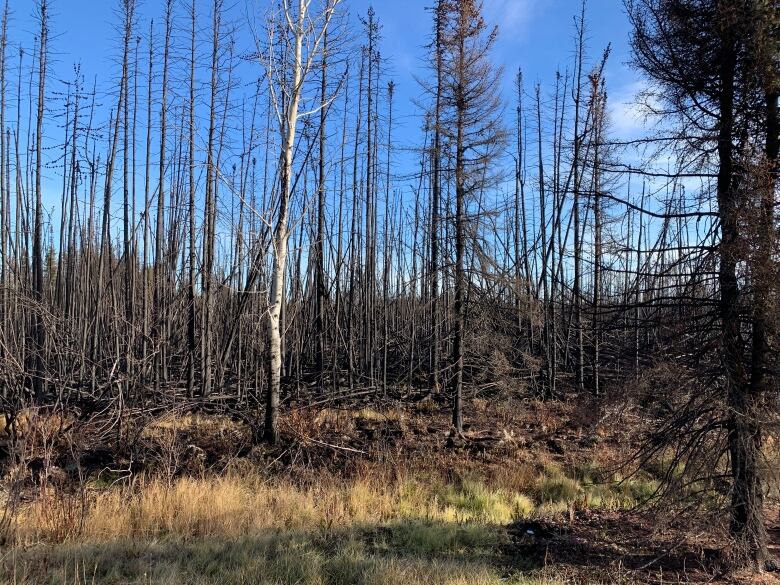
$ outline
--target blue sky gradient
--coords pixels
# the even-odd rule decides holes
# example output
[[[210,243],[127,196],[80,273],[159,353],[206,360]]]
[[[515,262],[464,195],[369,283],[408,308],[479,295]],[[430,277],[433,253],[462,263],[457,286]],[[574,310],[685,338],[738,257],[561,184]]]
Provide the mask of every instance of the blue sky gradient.
[[[514,109],[513,80],[518,67],[522,67],[528,92],[538,82],[549,92],[554,83],[556,71],[571,67],[574,44],[574,17],[580,13],[579,0],[486,0],[485,5],[486,20],[500,29],[493,62],[504,67],[504,92],[510,117]],[[425,76],[425,44],[431,32],[431,17],[426,8],[433,0],[344,0],[343,6],[351,14],[350,21],[353,33],[360,34],[357,16],[364,15],[372,4],[382,24],[381,53],[387,63],[386,80],[393,79],[397,89],[395,134],[400,143],[413,147],[420,139],[420,108],[413,103],[422,93],[414,76]],[[72,78],[72,64],[80,62],[88,86],[96,76],[99,86],[118,76],[119,43],[117,3],[110,0],[51,0],[51,49],[50,84]],[[612,53],[606,72],[613,132],[623,136],[635,133],[639,124],[632,102],[640,85],[637,75],[626,63],[629,58],[629,26],[621,0],[589,0],[587,11],[588,54],[591,64],[595,63],[608,43],[612,43]],[[234,3],[227,2],[229,17],[241,30],[237,38],[238,52],[252,50],[253,42],[248,24],[251,18],[261,17],[268,5],[268,0],[239,1]],[[34,0],[16,0],[10,3],[13,16],[10,29],[12,44],[21,43],[29,48],[36,33]],[[138,28],[141,35],[147,36],[149,19],[155,18],[159,30],[162,19],[162,1],[141,0],[139,4]],[[210,0],[196,0],[199,11],[206,19],[210,8]],[[178,10],[183,12],[189,3],[181,1]]]
[[[431,13],[426,9],[434,0],[344,0],[342,6],[349,14],[347,22],[351,33],[360,41],[363,35],[359,20],[372,4],[381,23],[380,51],[386,64],[382,82],[395,81],[397,91],[394,108],[393,155],[394,196],[411,197],[412,175],[420,170],[417,150],[423,142],[421,101],[425,100],[417,78],[431,74],[426,67],[426,46],[432,30]],[[550,101],[557,73],[572,69],[575,43],[575,18],[580,12],[580,0],[484,0],[486,20],[500,29],[493,57],[495,64],[504,68],[502,92],[506,106],[505,124],[511,132],[515,123],[515,78],[518,67],[523,69],[526,92],[530,94],[535,84],[541,84],[543,97]],[[50,62],[47,92],[64,92],[64,81],[73,79],[73,64],[80,63],[87,90],[97,78],[98,100],[104,109],[97,117],[102,125],[108,120],[108,109],[116,105],[115,91],[121,68],[119,0],[50,0]],[[636,115],[635,97],[642,84],[637,73],[629,67],[629,25],[621,0],[588,0],[586,21],[587,39],[586,69],[596,64],[609,43],[613,48],[606,70],[612,138],[632,138],[644,133],[641,117]],[[226,20],[237,27],[236,54],[247,54],[257,47],[251,32],[269,8],[270,0],[225,0]],[[150,19],[154,18],[156,34],[160,36],[163,16],[163,0],[139,0],[137,29],[140,36],[139,99],[141,122],[145,121],[145,91],[146,43]],[[11,1],[10,43],[32,49],[36,33],[35,6],[33,0]],[[45,169],[44,204],[56,232],[62,180],[61,164],[51,164]],[[50,100],[45,129],[50,164],[59,156],[64,133],[57,116],[62,110],[61,100]],[[201,30],[201,79],[208,66],[206,41],[212,0],[196,0]],[[249,98],[254,88],[252,80],[263,72],[261,63],[246,61],[239,67],[243,88],[233,99]],[[171,104],[181,104],[185,98],[179,77],[188,68],[186,50],[173,65]],[[188,43],[187,0],[176,0],[176,42],[183,49]],[[337,111],[330,132],[336,134],[341,114]],[[139,164],[143,155],[143,133],[139,138]],[[201,134],[205,116],[202,109],[198,114]],[[157,157],[158,143],[154,141],[153,164]],[[511,159],[505,160],[502,167],[512,169]],[[207,98],[205,91],[198,101],[205,105]],[[507,183],[506,192],[514,188]]]

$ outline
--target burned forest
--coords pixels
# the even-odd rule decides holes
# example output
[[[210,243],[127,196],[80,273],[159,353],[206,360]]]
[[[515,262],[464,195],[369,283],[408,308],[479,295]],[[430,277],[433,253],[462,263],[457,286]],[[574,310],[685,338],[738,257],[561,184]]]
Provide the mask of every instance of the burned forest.
[[[341,584],[777,583],[780,569],[779,190],[780,4],[775,0],[402,0],[158,0],[4,0],[0,20],[0,583]]]

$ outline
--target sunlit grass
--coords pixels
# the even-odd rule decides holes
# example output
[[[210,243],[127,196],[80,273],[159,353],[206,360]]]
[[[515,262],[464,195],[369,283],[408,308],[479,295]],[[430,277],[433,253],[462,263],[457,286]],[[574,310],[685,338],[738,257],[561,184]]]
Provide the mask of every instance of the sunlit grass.
[[[7,583],[93,583],[191,583],[267,583],[271,584],[406,583],[548,583],[537,574],[519,573],[506,568],[502,552],[508,543],[506,524],[527,518],[558,518],[571,512],[572,507],[613,508],[632,506],[649,496],[658,485],[649,479],[599,485],[589,474],[568,473],[550,464],[531,474],[522,469],[515,478],[505,474],[500,481],[472,473],[447,481],[443,475],[374,468],[344,479],[324,472],[306,481],[271,480],[256,471],[229,472],[221,476],[140,479],[125,486],[88,485],[84,498],[51,493],[24,504],[14,522],[11,536],[16,545],[5,560]]]
[[[243,537],[270,530],[300,530],[345,528],[356,524],[388,522],[401,519],[459,523],[469,522],[501,525],[575,504],[580,507],[611,508],[629,507],[651,498],[658,488],[657,480],[640,476],[611,484],[587,483],[568,476],[558,468],[547,467],[522,491],[492,486],[486,481],[472,476],[451,483],[429,476],[422,478],[368,474],[347,480],[324,474],[317,482],[301,484],[290,481],[270,481],[256,473],[235,473],[201,478],[181,477],[170,484],[163,479],[142,479],[130,486],[114,487],[88,486],[83,508],[80,497],[49,495],[35,500],[22,507],[12,528],[13,541],[21,544],[59,541],[66,537],[84,541],[102,541],[133,537],[155,537],[174,535],[189,537]],[[62,513],[52,513],[55,508],[63,509]],[[71,521],[74,526],[62,526]]]

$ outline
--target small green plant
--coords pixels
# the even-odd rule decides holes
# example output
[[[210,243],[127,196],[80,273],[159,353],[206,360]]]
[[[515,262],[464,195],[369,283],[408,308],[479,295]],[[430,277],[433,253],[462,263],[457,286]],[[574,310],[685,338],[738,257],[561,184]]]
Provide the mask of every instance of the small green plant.
[[[542,476],[538,482],[536,488],[541,502],[545,502],[571,504],[577,500],[582,494],[582,488],[577,480],[567,477],[561,473],[554,473],[556,474]]]
[[[531,517],[536,507],[533,501],[527,496],[523,494],[515,494],[512,499],[512,514],[514,521]]]
[[[627,489],[633,499],[639,504],[644,504],[657,496],[660,490],[660,482],[651,478],[638,476],[633,478],[627,482]]]
[[[484,552],[494,551],[500,543],[499,531],[488,526],[477,524],[464,524],[433,522],[408,522],[391,525],[388,545],[394,550],[401,550],[414,555],[450,554]]]
[[[457,485],[446,486],[440,493],[440,500],[443,505],[454,508],[463,518],[503,524],[512,520],[515,506],[514,496],[502,490],[493,490],[489,488],[482,482],[472,479],[464,479]]]

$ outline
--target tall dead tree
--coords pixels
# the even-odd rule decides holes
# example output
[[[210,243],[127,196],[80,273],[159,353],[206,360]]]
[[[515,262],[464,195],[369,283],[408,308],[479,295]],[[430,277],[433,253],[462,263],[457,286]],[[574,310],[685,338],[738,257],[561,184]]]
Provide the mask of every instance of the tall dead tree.
[[[38,49],[38,91],[35,138],[35,197],[32,258],[33,268],[32,288],[35,305],[32,315],[32,388],[35,401],[39,404],[43,402],[46,390],[45,381],[45,348],[46,342],[44,294],[43,246],[42,175],[43,161],[42,152],[43,130],[46,93],[46,75],[49,26],[48,0],[40,0],[38,7],[39,34]]]
[[[10,172],[6,174],[6,165],[10,166],[10,160],[7,154],[10,150],[10,131],[6,133],[5,122],[7,82],[7,73],[8,23],[9,13],[8,0],[5,1],[0,28],[0,289],[2,289],[0,300],[0,318],[2,322],[0,329],[0,338],[6,346],[11,326],[12,317],[10,307],[9,297],[11,266],[8,248],[10,237]],[[4,381],[1,389],[4,396],[8,396],[8,384]],[[0,349],[0,359],[5,358],[7,353],[6,349]]]
[[[120,90],[123,94],[121,113],[123,124],[123,175],[122,179],[123,205],[123,230],[124,286],[124,322],[123,372],[126,378],[123,382],[125,397],[128,392],[132,375],[132,353],[134,334],[134,288],[135,256],[133,242],[134,221],[131,204],[131,196],[135,195],[130,191],[132,170],[130,160],[130,72],[130,54],[135,15],[135,0],[123,0],[123,29],[124,35],[122,65],[122,86]],[[117,117],[121,112],[117,111]]]
[[[326,349],[325,338],[325,306],[327,293],[325,278],[325,237],[326,177],[326,159],[327,85],[328,35],[327,29],[323,36],[321,66],[319,147],[318,174],[317,229],[315,243],[316,266],[315,285],[316,289],[315,326],[317,339],[316,344],[316,364],[321,390],[324,386],[325,356]]]
[[[659,89],[657,96],[676,117],[681,129],[675,136],[694,153],[713,152],[713,158],[705,157],[715,177],[714,201],[719,226],[717,280],[717,319],[721,369],[718,388],[723,390],[717,397],[724,409],[722,423],[728,431],[726,448],[730,462],[731,487],[730,526],[738,555],[743,562],[762,570],[768,561],[767,539],[763,513],[763,480],[760,463],[762,439],[762,385],[752,386],[745,356],[749,344],[740,313],[749,299],[741,283],[740,266],[750,260],[741,212],[746,202],[745,186],[753,181],[744,162],[775,140],[754,129],[773,127],[772,108],[767,108],[761,81],[763,76],[751,42],[755,30],[764,30],[763,42],[776,47],[778,27],[766,25],[769,19],[776,19],[776,8],[751,0],[694,2],[690,0],[633,0],[627,4],[633,30],[634,63]]]
[[[366,55],[367,70],[366,109],[366,139],[364,192],[365,200],[365,245],[363,303],[363,343],[362,347],[363,361],[363,371],[368,377],[370,385],[374,384],[375,364],[376,320],[374,316],[374,310],[376,306],[377,204],[376,175],[378,143],[375,126],[377,122],[377,100],[375,94],[379,89],[378,76],[379,57],[377,47],[379,35],[379,26],[373,6],[369,6],[367,17],[363,22],[367,36]]]
[[[196,8],[194,0],[191,5],[190,58],[189,78],[188,131],[188,161],[189,165],[188,174],[188,223],[189,243],[187,295],[188,304],[187,337],[188,348],[187,357],[187,396],[194,397],[196,354],[197,343],[196,336],[196,293],[195,289],[196,273],[196,247],[195,202],[196,198],[195,173],[196,168],[195,157],[195,82],[196,44]]]
[[[212,287],[215,253],[216,223],[217,206],[216,197],[216,186],[218,178],[216,143],[216,123],[219,76],[219,57],[222,9],[222,0],[214,0],[212,10],[212,36],[210,70],[209,124],[206,151],[205,198],[204,221],[202,286],[203,294],[202,325],[201,330],[201,368],[202,372],[201,395],[206,396],[211,393],[213,373],[213,341],[212,322],[214,306]]]
[[[149,260],[150,235],[151,189],[151,161],[152,139],[152,122],[153,108],[152,104],[153,90],[154,44],[154,23],[150,20],[148,43],[148,69],[147,73],[146,126],[144,175],[143,246],[142,262],[143,272],[142,325],[142,338],[141,355],[146,358],[149,346],[148,342],[150,330],[151,290],[152,282],[150,287],[148,266]],[[146,380],[147,368],[143,367],[141,374],[141,381]]]
[[[573,189],[572,213],[573,217],[573,260],[574,268],[572,297],[575,326],[576,344],[576,369],[575,380],[578,388],[582,389],[584,384],[584,361],[585,357],[583,324],[582,319],[582,251],[580,204],[581,182],[582,171],[581,166],[581,149],[582,141],[580,133],[583,70],[585,30],[585,1],[583,0],[581,15],[577,25],[576,69],[575,77],[574,96],[573,157],[572,163]]]
[[[466,326],[466,303],[470,277],[466,272],[466,249],[470,220],[468,209],[469,199],[486,187],[493,175],[493,165],[505,142],[505,134],[500,125],[501,101],[494,89],[499,82],[501,71],[490,62],[490,54],[497,37],[497,28],[489,29],[482,15],[483,7],[480,0],[466,0],[458,2],[448,0],[442,2],[443,31],[442,48],[444,123],[442,128],[451,149],[454,163],[455,193],[454,228],[455,263],[454,286],[454,331],[452,361],[454,366],[452,385],[452,425],[455,432],[460,435],[463,429],[462,404]]]
[[[382,296],[383,312],[383,344],[381,365],[382,365],[382,391],[386,396],[388,383],[387,368],[389,341],[389,324],[390,280],[391,246],[388,240],[391,220],[390,215],[390,197],[392,181],[391,174],[393,117],[393,101],[395,90],[395,82],[389,81],[387,89],[388,113],[387,142],[386,147],[385,191],[384,226],[383,242],[384,246],[383,261],[383,292]]]
[[[153,327],[151,335],[154,347],[154,368],[155,383],[159,389],[160,382],[167,379],[166,326],[167,317],[166,302],[166,271],[165,212],[166,204],[165,197],[166,149],[168,102],[169,59],[173,21],[173,10],[174,0],[166,0],[165,9],[164,26],[161,101],[160,105],[159,154],[159,165],[157,195],[155,249],[153,269]]]
[[[600,327],[600,312],[602,300],[603,276],[603,230],[604,226],[603,191],[604,186],[601,167],[602,163],[604,134],[604,126],[606,122],[606,96],[601,76],[597,73],[593,73],[590,77],[591,86],[590,113],[592,120],[592,129],[594,144],[592,150],[592,171],[591,185],[593,216],[593,289],[592,293],[593,327],[592,385],[594,394],[598,396],[601,390],[600,351],[601,334]]]
[[[438,393],[440,389],[439,373],[441,368],[440,361],[439,286],[439,216],[441,205],[441,137],[443,74],[443,37],[446,13],[446,3],[442,0],[438,0],[434,13],[434,41],[431,47],[434,57],[436,80],[435,87],[427,89],[434,94],[433,133],[431,159],[430,247],[429,271],[430,301],[431,305],[430,316],[431,339],[430,343],[429,390],[433,393]]]

